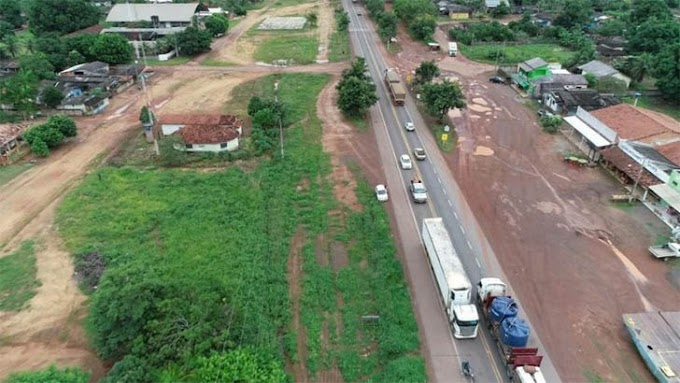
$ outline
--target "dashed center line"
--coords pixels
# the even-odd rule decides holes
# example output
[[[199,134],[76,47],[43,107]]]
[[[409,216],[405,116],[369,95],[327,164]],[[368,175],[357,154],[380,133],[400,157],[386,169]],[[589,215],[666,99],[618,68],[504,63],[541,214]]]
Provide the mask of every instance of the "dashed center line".
[[[453,205],[451,201],[452,200],[447,200],[448,205],[451,207],[453,207]]]
[[[465,231],[462,225],[459,224],[459,227],[462,233],[465,234]]]
[[[472,246],[470,241],[468,240],[466,240],[466,242],[470,250],[472,250]]]
[[[478,258],[476,257],[475,256],[475,261],[478,267],[481,269],[481,264]]]

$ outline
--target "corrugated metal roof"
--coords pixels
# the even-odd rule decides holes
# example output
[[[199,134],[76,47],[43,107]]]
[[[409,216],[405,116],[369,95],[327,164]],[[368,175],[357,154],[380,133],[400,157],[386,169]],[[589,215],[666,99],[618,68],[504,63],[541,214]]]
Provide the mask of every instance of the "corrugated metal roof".
[[[680,194],[673,188],[666,184],[661,184],[657,185],[652,185],[649,189],[666,202],[670,206],[677,211],[680,211]]]
[[[117,4],[113,6],[108,15],[106,21],[109,22],[124,22],[151,21],[152,16],[158,16],[160,22],[190,22],[199,7],[199,3],[182,3],[160,4],[127,4]]]
[[[569,116],[564,118],[564,120],[582,135],[597,148],[607,147],[613,144],[581,120],[576,116]]]
[[[613,75],[619,73],[616,69],[600,61],[596,60],[593,60],[589,62],[577,67],[585,72],[590,73],[597,77],[604,77]]]

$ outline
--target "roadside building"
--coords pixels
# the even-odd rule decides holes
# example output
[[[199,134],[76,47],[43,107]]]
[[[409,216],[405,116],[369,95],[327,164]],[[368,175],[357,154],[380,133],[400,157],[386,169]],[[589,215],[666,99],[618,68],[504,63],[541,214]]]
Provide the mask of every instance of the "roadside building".
[[[233,151],[239,148],[239,140],[243,131],[243,122],[240,118],[230,115],[190,115],[169,114],[161,116],[159,122],[162,136],[166,136],[176,135],[180,137],[184,145],[183,147],[176,147],[176,149],[191,152],[216,152]]]
[[[507,0],[486,0],[484,1],[486,9],[493,9],[497,7],[502,3],[509,7],[509,1]]]
[[[201,12],[208,12],[208,8],[201,3],[163,3],[141,4],[122,3],[113,6],[107,16],[106,21],[111,27],[103,29],[101,33],[115,33],[123,35],[136,45],[136,40],[155,41],[156,38],[182,32],[191,25],[194,17],[198,17]]]
[[[676,141],[679,136],[672,126],[657,118],[650,113],[641,108],[634,107],[628,104],[623,103],[592,111],[591,115],[606,125],[611,129],[616,132],[620,140],[637,141],[655,146],[661,145]]]
[[[626,88],[631,84],[631,79],[612,67],[598,60],[593,60],[585,64],[578,66],[578,67],[583,75],[592,74],[596,79],[600,80],[604,78],[610,77],[618,80],[625,84]]]
[[[542,98],[544,107],[554,113],[564,115],[575,115],[579,107],[586,111],[591,111],[619,104],[620,100],[615,95],[604,95],[594,90],[588,89],[576,89],[572,90],[564,89],[558,89],[544,93]]]
[[[24,124],[0,124],[0,165],[7,165],[11,164],[22,157],[24,155],[29,152],[28,146],[22,137],[23,133],[31,126]]]
[[[542,95],[553,90],[566,90],[587,89],[588,85],[588,82],[583,75],[577,74],[572,74],[564,71],[568,73],[555,73],[532,81],[532,97],[542,99]]]
[[[604,57],[613,58],[618,57],[625,56],[624,48],[626,43],[626,41],[623,37],[615,36],[613,37],[600,39],[597,44],[596,49],[599,54]]]
[[[555,19],[555,15],[546,13],[539,13],[532,15],[532,23],[540,27],[547,28],[547,27],[551,27]]]
[[[454,20],[469,20],[472,16],[472,9],[469,7],[457,4],[451,4],[446,7],[446,11],[449,17]]]
[[[578,107],[575,115],[565,117],[564,120],[570,127],[569,131],[564,136],[578,147],[578,149],[587,155],[589,160],[594,162],[601,160],[601,152],[605,149],[614,146],[618,141],[618,136],[616,132],[582,108]]]
[[[532,85],[531,81],[551,75],[549,64],[542,59],[537,57],[519,64],[518,64],[516,72],[511,76],[513,83],[528,93],[530,93],[532,89]]]

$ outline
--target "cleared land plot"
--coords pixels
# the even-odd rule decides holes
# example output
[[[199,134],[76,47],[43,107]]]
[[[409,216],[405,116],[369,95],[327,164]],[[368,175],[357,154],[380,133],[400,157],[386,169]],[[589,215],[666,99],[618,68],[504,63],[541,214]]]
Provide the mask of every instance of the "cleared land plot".
[[[267,39],[260,43],[254,55],[255,60],[260,62],[271,63],[277,60],[286,60],[288,65],[309,64],[315,62],[318,49],[318,41],[316,37],[305,35],[293,35],[291,36],[279,36]]]
[[[269,17],[258,26],[258,30],[303,30],[307,21],[305,17]]]
[[[419,345],[417,329],[403,275],[389,231],[389,222],[383,207],[376,202],[368,186],[362,185],[357,192],[363,207],[351,211],[335,199],[329,176],[332,164],[321,146],[322,126],[315,113],[316,96],[328,81],[327,75],[292,74],[264,77],[236,87],[226,110],[243,111],[252,95],[271,97],[275,80],[279,82],[279,97],[288,107],[292,125],[286,132],[285,160],[262,158],[246,170],[234,167],[214,172],[106,167],[89,177],[64,202],[57,218],[67,246],[77,255],[96,249],[107,258],[107,272],[92,301],[96,304],[98,294],[119,294],[120,286],[112,282],[129,277],[125,290],[143,287],[147,281],[171,282],[182,298],[173,300],[173,312],[203,312],[214,297],[225,297],[233,314],[227,326],[213,328],[201,322],[195,331],[213,334],[209,338],[230,339],[230,343],[200,342],[181,351],[188,355],[224,349],[224,345],[252,346],[284,363],[295,376],[294,381],[308,381],[334,369],[340,372],[333,381],[356,381],[372,378],[374,382],[426,381],[424,362],[418,354]],[[177,364],[173,376],[181,380],[184,366],[175,353],[166,360],[152,364],[157,369],[174,360]],[[368,313],[380,316],[380,321],[368,324],[360,317]],[[144,339],[154,339],[154,334],[146,333]]]
[[[513,64],[522,62],[539,56],[548,62],[564,62],[571,58],[574,53],[566,48],[560,46],[556,44],[533,44],[506,46],[501,44],[495,45],[476,45],[470,46],[460,44],[461,51],[468,59],[481,62],[495,64],[496,62],[496,53],[500,50],[503,54],[498,61],[499,64]]]
[[[40,283],[36,278],[36,261],[34,248],[35,244],[31,241],[27,241],[22,244],[20,248],[11,254],[0,258],[0,311],[14,311],[21,310],[32,297],[36,294],[36,290]]]

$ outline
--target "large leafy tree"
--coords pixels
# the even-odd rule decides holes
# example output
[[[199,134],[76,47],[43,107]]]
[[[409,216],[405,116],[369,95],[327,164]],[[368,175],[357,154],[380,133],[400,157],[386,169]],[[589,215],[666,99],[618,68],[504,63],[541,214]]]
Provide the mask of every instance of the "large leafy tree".
[[[63,101],[64,97],[63,93],[59,91],[56,87],[50,86],[44,88],[41,93],[41,97],[42,103],[48,107],[52,108],[56,107]]]
[[[54,115],[49,117],[46,123],[55,129],[59,131],[66,137],[75,137],[77,134],[77,127],[73,119],[65,115]]]
[[[26,118],[32,113],[37,110],[35,103],[37,92],[37,77],[29,71],[21,69],[18,74],[0,83],[0,101],[4,104],[13,105],[15,109],[21,113]]]
[[[433,60],[430,61],[425,61],[421,62],[420,66],[416,68],[415,73],[416,82],[420,84],[430,83],[435,77],[439,76],[440,72],[439,68]]]
[[[95,44],[98,39],[99,35],[87,34],[83,34],[77,36],[71,37],[64,39],[64,43],[66,47],[66,51],[70,53],[74,51],[78,52],[84,58],[84,62],[94,61],[97,59],[91,54],[91,49]]]
[[[385,1],[383,0],[366,0],[366,7],[368,11],[370,16],[374,18],[379,17],[385,10]]]
[[[653,55],[649,53],[644,53],[638,56],[633,56],[628,58],[620,65],[616,67],[630,77],[634,81],[639,83],[642,82],[645,76],[651,73],[655,59]]]
[[[46,369],[38,371],[30,371],[15,373],[9,376],[5,382],[6,383],[43,383],[47,382],[52,383],[87,383],[91,375],[77,368],[69,367],[62,370],[58,369],[55,365],[52,365]]]
[[[422,41],[426,41],[430,40],[436,28],[436,20],[434,16],[428,15],[421,15],[412,20],[409,24],[409,30],[413,36],[415,38]]]
[[[556,25],[568,28],[576,27],[581,28],[590,21],[591,16],[593,12],[592,4],[590,0],[565,0],[563,11],[559,14],[555,20]]]
[[[35,50],[44,53],[48,61],[49,61],[56,71],[60,71],[66,68],[66,66],[68,51],[65,44],[61,40],[59,36],[55,33],[44,33],[35,39]]]
[[[46,32],[56,32],[60,34],[65,34],[97,24],[100,16],[100,11],[91,1],[83,0],[37,0],[29,3],[27,12],[31,30],[38,34]]]
[[[38,79],[49,79],[54,77],[54,73],[55,69],[44,53],[39,52],[31,55],[26,55],[20,58],[19,61],[20,67],[24,70],[29,71],[38,77]]]
[[[380,36],[383,41],[388,41],[392,38],[397,36],[397,29],[398,19],[395,13],[391,12],[382,12],[377,20],[378,26],[378,31]]]
[[[209,51],[212,39],[210,32],[192,27],[188,27],[184,32],[177,34],[177,42],[181,54],[189,56],[193,56],[197,54]]]
[[[98,60],[104,62],[114,65],[127,63],[131,61],[133,56],[133,48],[125,37],[115,34],[100,34],[97,38],[90,51],[92,55]]]
[[[286,381],[286,374],[280,362],[275,356],[260,349],[250,348],[241,348],[207,356],[199,356],[192,365],[196,366],[188,374],[188,378],[175,377],[172,381],[182,380],[187,381],[214,382],[240,382],[277,383]]]
[[[377,102],[378,98],[375,92],[376,88],[374,84],[356,77],[349,77],[340,81],[337,86],[338,94],[338,106],[346,115],[355,114],[362,114],[371,106]]]
[[[633,26],[640,24],[651,18],[655,18],[659,20],[663,20],[672,19],[672,15],[668,6],[665,0],[634,0],[632,3],[632,9],[629,17],[630,21]]]
[[[658,89],[662,94],[663,98],[676,105],[680,105],[680,42],[677,42],[664,48],[657,57],[657,61],[654,67],[654,75],[657,80],[656,85]]]
[[[458,83],[452,82],[446,80],[440,83],[432,83],[426,84],[423,88],[423,100],[429,112],[440,119],[452,108],[464,108],[466,104],[462,92]]]
[[[6,36],[10,35],[14,35],[14,26],[10,23],[4,20],[0,20],[0,39],[4,38]]]
[[[19,28],[23,25],[24,21],[22,14],[21,8],[18,0],[0,0],[0,20],[4,21],[10,24],[15,28]]]
[[[207,30],[210,31],[213,36],[224,35],[227,31],[229,23],[227,18],[222,15],[212,15],[205,19],[204,24]]]
[[[641,53],[645,52],[655,54],[661,51],[662,48],[672,42],[676,42],[680,40],[680,23],[670,19],[662,19],[650,18],[632,30],[629,36],[626,50],[631,53]]]
[[[437,13],[437,9],[433,2],[429,0],[393,0],[393,9],[396,15],[402,20],[410,24],[411,21],[416,17],[423,15],[435,16]]]

